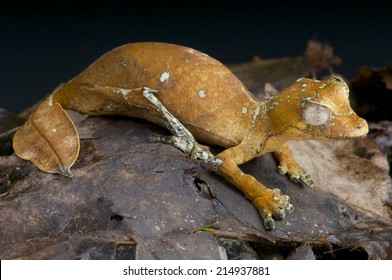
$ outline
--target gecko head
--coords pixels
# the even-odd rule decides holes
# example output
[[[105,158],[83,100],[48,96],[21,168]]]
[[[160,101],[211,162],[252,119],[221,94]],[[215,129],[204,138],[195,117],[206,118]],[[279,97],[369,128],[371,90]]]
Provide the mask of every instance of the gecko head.
[[[368,126],[365,120],[357,116],[350,106],[349,101],[349,89],[347,85],[341,78],[333,76],[331,79],[321,81],[303,78],[299,79],[293,84],[284,90],[277,96],[269,100],[267,105],[270,118],[275,130],[285,134],[292,139],[302,139],[327,140],[346,139],[362,137],[366,136],[368,132]]]

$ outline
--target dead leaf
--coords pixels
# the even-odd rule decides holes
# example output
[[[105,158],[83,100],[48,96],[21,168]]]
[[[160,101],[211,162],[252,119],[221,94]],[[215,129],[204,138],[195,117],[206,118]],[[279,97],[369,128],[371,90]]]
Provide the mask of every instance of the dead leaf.
[[[79,142],[77,130],[69,117],[59,104],[53,104],[50,97],[49,97],[37,108],[28,120],[26,124],[20,129],[16,133],[13,140],[13,146],[17,155],[24,159],[32,161],[37,167],[43,171],[51,173],[59,173],[68,177],[72,176],[70,168],[78,157],[79,151]]]
[[[366,216],[383,221],[392,222],[387,203],[391,198],[392,181],[388,175],[389,166],[384,154],[376,145],[373,140],[367,138],[355,141],[345,141],[329,143],[325,142],[314,141],[288,142],[291,148],[297,161],[306,171],[310,173],[315,183],[315,189],[333,196],[338,200]],[[338,210],[343,212],[346,210],[342,208]]]
[[[392,90],[392,65],[389,65],[389,66],[385,68],[380,71],[381,72],[382,80],[386,85],[386,87],[388,90]]]
[[[359,257],[366,258],[363,249],[373,258],[392,258],[392,252],[388,243],[391,238],[390,226],[381,224],[366,212],[360,212],[347,206],[347,202],[339,200],[317,188],[310,188],[299,185],[276,173],[276,161],[270,153],[242,165],[242,169],[267,185],[281,188],[282,192],[290,196],[296,208],[285,220],[277,221],[275,232],[264,231],[259,213],[240,191],[211,172],[201,167],[199,162],[188,158],[180,151],[169,145],[148,142],[148,137],[154,133],[166,133],[163,129],[149,123],[124,117],[94,117],[75,122],[80,131],[81,147],[80,157],[73,167],[76,176],[71,180],[39,171],[31,164],[13,155],[0,158],[0,178],[9,178],[9,189],[1,202],[0,213],[0,259],[16,258],[49,259],[100,258],[115,259],[118,251],[135,251],[135,259],[220,259],[222,249],[221,238],[243,241],[239,243],[255,248],[259,258],[295,256],[299,258],[311,257],[309,249],[306,256],[293,252],[301,243],[309,244],[313,250],[321,238],[333,249],[317,247],[317,258],[344,258],[341,252],[357,254],[356,247],[363,248]],[[306,153],[311,161],[319,162],[317,172],[327,172],[321,160],[337,149],[327,149],[320,154],[316,148]],[[368,165],[362,164],[363,170],[353,170],[370,178],[381,175],[369,171]],[[228,258],[244,258],[244,250],[239,250],[239,257],[226,253]],[[124,248],[118,248],[118,244],[125,244],[127,240],[135,240],[135,245],[129,244]],[[334,256],[324,253],[337,248]],[[385,230],[376,234],[373,230],[379,228]],[[363,188],[359,187],[352,192],[362,192]],[[382,187],[383,181],[375,184]]]
[[[314,255],[313,251],[310,245],[305,243],[300,245],[297,248],[292,251],[288,257],[289,260],[314,260],[316,259]]]
[[[341,59],[333,54],[333,47],[327,43],[322,43],[318,41],[314,40],[309,40],[304,56],[313,66],[315,73],[324,69],[330,69],[332,66],[341,64]]]
[[[273,87],[280,91],[287,87],[294,81],[301,77],[316,78],[316,73],[325,70],[331,70],[332,66],[341,64],[341,59],[333,53],[333,47],[327,43],[322,43],[311,39],[308,43],[304,56],[292,57],[285,57],[277,59],[262,59],[256,55],[251,62],[228,65],[228,67],[246,86],[255,96],[261,99],[268,98],[264,93],[264,87],[266,83],[271,83]]]
[[[284,57],[286,58],[270,59],[230,65],[228,67],[246,86],[257,98],[263,99],[265,98],[264,91],[264,87],[266,83],[271,83],[273,87],[274,87],[280,91],[287,87],[295,80],[308,74],[312,70],[309,64],[304,57]]]
[[[392,120],[392,110],[391,112],[392,104],[391,100],[392,94],[392,65],[381,69],[367,66],[364,66],[358,69],[358,76],[351,81],[351,86],[352,96],[355,97],[356,103],[356,108],[354,108],[358,113],[360,115],[370,121]]]

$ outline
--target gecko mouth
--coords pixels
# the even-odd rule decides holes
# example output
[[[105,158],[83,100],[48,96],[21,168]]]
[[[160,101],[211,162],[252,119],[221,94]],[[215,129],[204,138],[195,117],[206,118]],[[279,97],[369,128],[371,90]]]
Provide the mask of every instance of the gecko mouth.
[[[310,134],[316,137],[322,137],[327,139],[336,140],[348,140],[357,139],[361,139],[366,137],[366,133],[365,135],[351,136],[336,136],[332,135],[318,134]]]
[[[296,127],[292,127],[296,130],[302,134],[308,135],[310,139],[317,140],[322,138],[324,140],[332,140],[330,141],[339,140],[345,140],[362,139],[366,137],[367,135],[368,129],[366,124],[366,128],[358,127],[358,130],[361,130],[361,132],[356,132],[354,131],[353,135],[333,135],[325,133],[319,133],[308,131],[304,131]]]

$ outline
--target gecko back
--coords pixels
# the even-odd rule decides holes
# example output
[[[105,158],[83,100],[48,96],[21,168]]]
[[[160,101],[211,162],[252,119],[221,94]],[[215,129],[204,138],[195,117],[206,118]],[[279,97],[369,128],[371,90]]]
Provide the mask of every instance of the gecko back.
[[[162,43],[133,43],[116,48],[99,58],[80,74],[57,90],[53,95],[53,99],[65,108],[92,115],[121,114],[146,119],[162,126],[161,119],[150,106],[137,89],[147,87],[158,91],[157,96],[164,105],[198,140],[208,143],[228,147],[237,145],[242,141],[250,127],[252,118],[256,110],[258,102],[233,73],[218,61],[198,51],[180,46]]]

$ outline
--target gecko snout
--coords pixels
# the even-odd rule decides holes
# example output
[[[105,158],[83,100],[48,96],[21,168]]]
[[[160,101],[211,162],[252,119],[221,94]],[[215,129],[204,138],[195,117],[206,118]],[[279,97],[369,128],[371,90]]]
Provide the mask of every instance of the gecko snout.
[[[352,135],[349,136],[353,137],[365,137],[367,134],[369,130],[367,122],[363,119],[358,117],[357,122],[353,127],[354,128],[352,131]]]

